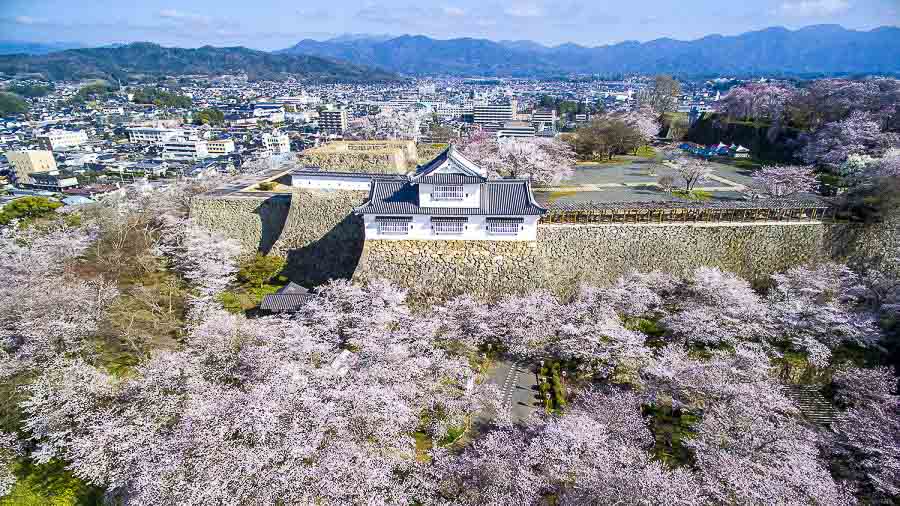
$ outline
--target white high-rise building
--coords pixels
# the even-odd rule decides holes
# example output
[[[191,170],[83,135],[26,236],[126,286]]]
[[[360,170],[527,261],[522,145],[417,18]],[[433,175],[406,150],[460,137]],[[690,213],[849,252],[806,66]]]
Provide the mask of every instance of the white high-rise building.
[[[54,129],[36,139],[42,148],[49,150],[55,150],[78,146],[87,142],[88,138],[87,134],[83,131],[73,131],[58,129]]]
[[[271,155],[277,155],[290,152],[291,151],[289,138],[287,134],[283,134],[277,131],[270,134],[265,132],[262,137],[264,148]]]
[[[505,123],[513,120],[516,113],[516,104],[514,100],[508,103],[500,104],[474,105],[473,118],[474,123],[481,126],[487,130],[491,130],[496,131]]]
[[[165,160],[195,160],[207,157],[209,154],[207,141],[198,139],[190,139],[183,137],[173,137],[166,141],[163,146],[163,151],[162,158]]]
[[[182,133],[178,130],[163,128],[139,127],[126,128],[130,143],[141,144],[154,144],[158,145],[163,144],[170,139]]]
[[[319,126],[322,131],[333,134],[342,134],[346,131],[348,124],[348,117],[346,109],[333,109],[320,112],[319,119]]]

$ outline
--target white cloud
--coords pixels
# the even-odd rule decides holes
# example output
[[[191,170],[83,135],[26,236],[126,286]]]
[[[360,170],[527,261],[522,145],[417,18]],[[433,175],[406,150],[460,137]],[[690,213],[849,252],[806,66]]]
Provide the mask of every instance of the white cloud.
[[[29,16],[16,16],[14,19],[15,23],[23,25],[31,25],[42,24],[47,23],[47,20],[42,18],[36,18]]]
[[[442,8],[443,13],[448,16],[459,17],[463,16],[467,13],[464,9],[457,7],[448,7],[446,6]]]
[[[209,25],[211,21],[209,17],[197,14],[181,11],[174,9],[163,9],[158,14],[160,17],[181,22],[187,22],[204,25]]]
[[[846,10],[851,6],[847,0],[796,0],[794,1],[785,1],[780,7],[780,11],[787,14],[799,16],[817,16],[835,14]]]
[[[539,7],[533,4],[524,4],[505,9],[505,13],[510,16],[517,17],[539,17],[543,15],[543,10]]]

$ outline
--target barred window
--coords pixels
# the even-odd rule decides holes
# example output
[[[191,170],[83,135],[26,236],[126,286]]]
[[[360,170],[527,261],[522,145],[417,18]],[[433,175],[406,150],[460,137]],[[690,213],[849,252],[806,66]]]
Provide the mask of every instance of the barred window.
[[[411,218],[396,218],[387,217],[383,218],[376,218],[376,223],[378,227],[378,233],[382,235],[408,235],[409,231],[409,223],[411,222]]]
[[[489,234],[502,235],[516,235],[519,231],[519,223],[499,221],[494,222],[490,221],[487,224],[487,230]]]
[[[438,201],[459,201],[464,199],[464,188],[460,185],[436,185],[432,193],[432,199]]]
[[[459,235],[463,233],[465,228],[466,220],[432,220],[432,226],[433,230],[436,235]]]

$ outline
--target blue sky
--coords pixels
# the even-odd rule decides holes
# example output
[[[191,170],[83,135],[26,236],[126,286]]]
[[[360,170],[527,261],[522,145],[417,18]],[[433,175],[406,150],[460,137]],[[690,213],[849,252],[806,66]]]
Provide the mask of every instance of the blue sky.
[[[303,38],[321,39],[343,33],[402,34],[422,34],[438,38],[473,37],[493,39],[528,39],[547,44],[570,42],[591,46],[631,40],[645,41],[661,37],[691,39],[714,33],[730,35],[771,26],[799,27],[831,22],[855,29],[868,29],[885,25],[900,26],[900,0],[483,0],[339,0],[319,1],[299,0],[0,0],[0,40],[67,41],[98,45],[119,42],[146,41],[182,47],[242,45],[265,50],[287,47]]]

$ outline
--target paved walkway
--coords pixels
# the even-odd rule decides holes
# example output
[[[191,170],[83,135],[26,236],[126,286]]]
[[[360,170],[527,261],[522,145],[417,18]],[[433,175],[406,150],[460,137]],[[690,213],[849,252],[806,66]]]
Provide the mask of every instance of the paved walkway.
[[[501,397],[499,409],[510,414],[513,422],[523,421],[532,415],[540,407],[535,405],[537,388],[536,376],[529,365],[509,360],[500,360],[489,373],[489,381],[497,386],[501,393]]]

